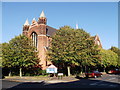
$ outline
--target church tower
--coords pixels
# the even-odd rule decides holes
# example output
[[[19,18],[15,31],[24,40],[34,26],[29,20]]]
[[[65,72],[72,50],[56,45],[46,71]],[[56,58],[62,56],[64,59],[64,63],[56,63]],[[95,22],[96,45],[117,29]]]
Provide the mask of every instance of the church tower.
[[[49,45],[49,43],[50,39],[51,41],[50,36],[52,36],[56,31],[57,30],[47,25],[47,19],[43,11],[42,11],[39,18],[38,17],[38,21],[37,22],[35,18],[34,17],[31,23],[31,25],[29,24],[28,19],[26,21],[24,25],[23,26],[23,35],[26,35],[27,37],[32,39],[33,43],[33,45],[37,48],[38,54],[39,59],[40,57],[40,61],[39,63],[44,71],[48,65],[52,63],[51,62],[47,61],[47,59],[46,55],[47,49]]]
[[[43,11],[42,12],[40,15],[39,19],[38,20],[38,24],[47,24],[47,20]]]
[[[43,11],[42,12],[40,15],[39,20],[38,18],[38,23],[40,27],[40,35],[46,35],[46,28],[47,20]]]
[[[48,34],[46,32],[47,28],[46,30],[47,26],[46,23],[47,25],[47,18],[46,18],[44,13],[42,10],[42,13],[41,13],[39,18],[38,21],[39,32],[38,37],[38,50],[40,50],[39,53],[40,61],[41,59],[40,65],[42,65],[43,69],[42,67],[43,71],[47,65],[46,62],[47,62],[46,59],[46,50],[45,50],[47,46],[48,41],[48,37],[46,35]]]

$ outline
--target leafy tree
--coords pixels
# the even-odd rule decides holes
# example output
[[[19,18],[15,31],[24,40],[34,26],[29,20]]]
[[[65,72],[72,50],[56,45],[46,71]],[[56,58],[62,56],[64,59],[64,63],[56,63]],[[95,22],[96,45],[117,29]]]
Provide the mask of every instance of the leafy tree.
[[[116,47],[112,46],[109,50],[113,51],[114,52],[119,55],[120,55],[120,49]]]
[[[118,56],[117,54],[110,50],[107,50],[101,49],[100,53],[101,57],[101,64],[104,68],[104,71],[106,67],[115,66],[117,66]]]
[[[0,43],[0,72],[2,72],[2,45]],[[0,78],[3,78],[2,73],[0,73]]]
[[[54,63],[58,65],[62,65],[63,68],[67,66],[68,67],[68,71],[70,71],[69,68],[70,66],[75,65],[80,66],[84,66],[84,67],[88,65],[88,66],[93,65],[95,66],[97,62],[98,58],[98,53],[97,46],[94,45],[94,41],[93,38],[91,38],[89,33],[86,32],[82,29],[77,29],[77,30],[72,28],[69,26],[63,26],[65,27],[61,27],[52,38],[52,40],[50,50],[48,54],[49,55],[49,59]],[[60,67],[62,66],[57,66]]]
[[[36,49],[33,45],[31,39],[27,38],[26,36],[20,35],[18,36],[17,36],[11,40],[10,39],[8,46],[6,43],[6,47],[4,44],[3,47],[4,45],[3,50],[3,65],[10,67],[19,67],[20,75],[21,77],[22,75],[22,70],[23,68],[27,68],[32,67],[38,64],[38,58],[37,54]]]
[[[9,74],[10,77],[11,75],[11,68],[14,67],[14,66],[12,62],[13,62],[13,57],[14,53],[10,50],[13,50],[11,49],[9,44],[7,43],[2,43],[1,47],[2,45],[2,67],[8,67],[10,71]]]
[[[116,47],[112,46],[109,50],[110,50],[114,52],[118,55],[118,65],[116,66],[120,67],[120,49]]]
[[[0,67],[2,67],[2,44],[0,44]]]

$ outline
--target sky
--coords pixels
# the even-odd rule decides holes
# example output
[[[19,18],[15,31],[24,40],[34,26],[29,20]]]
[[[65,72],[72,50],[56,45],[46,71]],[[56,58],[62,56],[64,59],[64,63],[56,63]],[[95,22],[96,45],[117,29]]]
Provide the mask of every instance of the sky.
[[[54,28],[59,29],[59,27],[61,27],[67,25],[72,26],[70,27],[75,28],[76,24],[76,22],[81,30],[81,28],[83,29],[87,32],[90,33],[91,36],[95,36],[97,34],[99,35],[102,45],[104,49],[108,49],[112,46],[114,46],[118,47],[118,3],[116,2],[3,2],[2,5],[2,43],[5,42],[7,42],[16,36],[22,34],[23,23],[24,24],[27,18],[30,24],[31,24],[32,19],[35,18],[36,18],[37,21],[42,11],[43,10],[47,19],[47,25],[48,25]]]

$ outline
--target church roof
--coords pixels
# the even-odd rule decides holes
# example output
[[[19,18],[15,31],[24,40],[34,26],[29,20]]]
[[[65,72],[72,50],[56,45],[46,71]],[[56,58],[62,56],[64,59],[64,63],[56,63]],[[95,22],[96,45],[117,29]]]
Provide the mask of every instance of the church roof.
[[[53,28],[49,26],[46,27],[46,32],[48,36],[50,36],[54,35],[57,30],[58,29]]]
[[[42,11],[40,15],[40,17],[45,17],[44,11]]]

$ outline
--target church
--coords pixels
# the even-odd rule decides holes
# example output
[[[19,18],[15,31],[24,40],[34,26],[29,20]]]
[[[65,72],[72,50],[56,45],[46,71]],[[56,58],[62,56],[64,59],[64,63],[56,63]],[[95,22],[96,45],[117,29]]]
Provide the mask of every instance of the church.
[[[38,53],[38,57],[40,58],[40,63],[38,63],[42,66],[42,70],[45,70],[48,65],[53,64],[49,61],[47,61],[46,53],[48,48],[50,45],[50,41],[52,40],[51,36],[54,35],[57,30],[58,29],[56,29],[52,27],[47,25],[47,18],[46,18],[44,13],[42,10],[42,14],[41,12],[40,16],[36,22],[35,18],[33,18],[31,25],[29,24],[28,20],[26,20],[23,26],[23,35],[27,36],[27,37],[32,39],[33,41],[33,43],[37,49]],[[100,39],[98,35],[97,35],[93,37],[95,42],[95,44],[97,44],[101,49],[102,47],[102,45]]]

